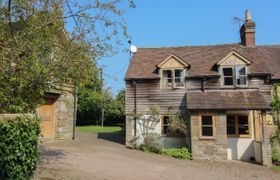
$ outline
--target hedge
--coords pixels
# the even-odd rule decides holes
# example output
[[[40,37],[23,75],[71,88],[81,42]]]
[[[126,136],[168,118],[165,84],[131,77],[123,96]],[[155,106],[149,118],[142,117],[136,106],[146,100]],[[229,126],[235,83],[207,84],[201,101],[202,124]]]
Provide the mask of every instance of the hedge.
[[[39,158],[38,148],[38,144],[40,132],[40,122],[38,118],[34,116],[24,116],[26,115],[13,118],[8,118],[0,119],[0,179],[30,179],[32,176],[36,168],[38,158]]]

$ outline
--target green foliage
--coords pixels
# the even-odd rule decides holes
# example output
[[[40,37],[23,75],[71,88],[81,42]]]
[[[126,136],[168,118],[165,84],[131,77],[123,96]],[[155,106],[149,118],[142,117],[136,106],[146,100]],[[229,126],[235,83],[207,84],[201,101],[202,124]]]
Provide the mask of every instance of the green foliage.
[[[170,121],[171,121],[170,124],[169,128],[168,128],[170,135],[177,136],[185,136],[187,135],[188,127],[188,119],[184,116],[177,115],[175,116],[171,116]]]
[[[32,175],[36,167],[37,162],[38,158],[38,137],[40,133],[40,122],[37,118],[33,118],[28,116],[17,117],[17,118],[13,120],[9,119],[0,120],[0,179],[29,179]]]
[[[280,173],[280,166],[273,166],[272,169],[276,171],[279,171]]]
[[[272,160],[274,164],[279,165],[280,165],[280,120],[279,116],[280,110],[280,98],[278,92],[279,94],[279,84],[275,84],[274,86],[273,97],[272,104],[274,119],[274,121],[277,126],[276,132],[275,133],[272,138]]]
[[[113,97],[109,90],[103,90],[103,92],[99,89],[94,89],[92,84],[91,86],[87,84],[79,88],[78,97],[78,114],[77,125],[101,125],[100,119],[102,106],[104,109],[104,125],[116,125],[124,123],[125,115],[125,91],[123,90],[118,93],[116,97]],[[96,78],[94,82],[98,82],[98,78]]]
[[[191,160],[191,154],[188,150],[187,148],[180,148],[182,149],[176,148],[170,148],[166,149],[162,149],[162,154],[166,156],[174,157],[175,158],[182,159]]]
[[[103,133],[110,133],[119,132],[121,131],[121,127],[117,126],[102,126],[104,127],[100,126],[80,126],[76,127],[76,130],[79,132],[85,132],[100,133],[100,132]]]
[[[279,165],[280,165],[280,150],[279,141],[278,143],[275,139],[272,143],[272,160],[274,164]]]
[[[141,150],[145,152],[150,152],[157,153],[162,155],[176,158],[181,159],[190,160],[192,159],[191,154],[187,148],[164,148],[156,149],[147,145],[143,144],[141,145],[140,146],[140,150]]]
[[[162,145],[160,141],[161,136],[155,133],[150,133],[142,136],[144,136],[144,149],[151,151],[151,152],[160,153],[162,148]]]
[[[95,64],[97,60],[106,55],[113,55],[116,51],[120,42],[121,37],[128,37],[126,30],[126,24],[123,17],[126,8],[134,8],[135,6],[132,0],[128,0],[128,3],[122,3],[119,1],[86,1],[68,0],[66,4],[65,1],[37,1],[15,0],[11,1],[7,0],[0,0],[0,90],[0,113],[18,113],[33,112],[37,106],[41,101],[41,97],[50,89],[65,85],[78,85],[87,83],[95,74],[97,70]],[[69,33],[64,29],[67,23]]]

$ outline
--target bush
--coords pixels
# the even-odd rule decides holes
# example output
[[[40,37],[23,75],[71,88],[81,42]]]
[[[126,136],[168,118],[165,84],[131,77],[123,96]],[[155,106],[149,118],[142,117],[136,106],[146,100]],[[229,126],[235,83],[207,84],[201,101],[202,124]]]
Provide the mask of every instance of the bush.
[[[150,133],[146,135],[144,135],[144,147],[142,144],[142,148],[148,151],[149,148],[149,152],[153,152],[158,153],[160,152],[162,148],[162,144],[160,142],[160,135],[159,135],[155,133]]]
[[[279,144],[275,139],[272,143],[272,160],[275,165],[280,165],[280,148]]]
[[[162,149],[162,153],[163,155],[177,158],[182,159],[190,160],[191,158],[191,154],[188,150],[187,148],[180,148],[182,149],[176,148],[171,148],[167,149]]]
[[[167,156],[176,158],[181,159],[190,160],[192,159],[191,154],[187,148],[167,148],[169,149],[162,148],[156,149],[144,144],[143,144],[141,145],[140,146],[140,150],[144,151],[145,152],[151,152],[164,155]]]
[[[0,179],[30,179],[34,172],[36,168],[37,162],[39,156],[38,151],[38,139],[40,132],[40,122],[37,117],[31,116],[19,116],[15,118],[6,118],[0,121]]]

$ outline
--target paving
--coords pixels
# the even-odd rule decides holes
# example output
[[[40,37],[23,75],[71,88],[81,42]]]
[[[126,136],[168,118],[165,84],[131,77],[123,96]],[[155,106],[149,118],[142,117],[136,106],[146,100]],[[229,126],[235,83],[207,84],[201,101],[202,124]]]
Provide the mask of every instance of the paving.
[[[280,180],[280,173],[259,165],[245,162],[233,161],[216,162],[214,161],[201,161],[193,160],[191,161],[181,160],[173,158],[126,148],[123,144],[124,140],[122,134],[118,133],[77,133],[77,140],[51,141],[44,141],[41,146],[41,158],[34,179],[51,180],[55,179],[80,180],[93,180],[97,179],[108,180],[114,179],[127,180],[155,180],[159,179],[174,180],[196,180],[205,179],[209,180],[216,179],[220,180],[231,179],[265,179],[263,180],[275,179]]]

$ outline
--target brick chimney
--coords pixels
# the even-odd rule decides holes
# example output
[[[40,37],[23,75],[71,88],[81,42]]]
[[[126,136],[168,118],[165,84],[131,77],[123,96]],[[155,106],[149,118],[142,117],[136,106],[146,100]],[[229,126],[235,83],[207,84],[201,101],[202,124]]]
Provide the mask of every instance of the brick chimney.
[[[240,30],[241,44],[248,47],[255,47],[255,26],[256,26],[255,22],[252,21],[250,11],[246,9],[245,18],[246,16],[244,24],[241,26]]]

